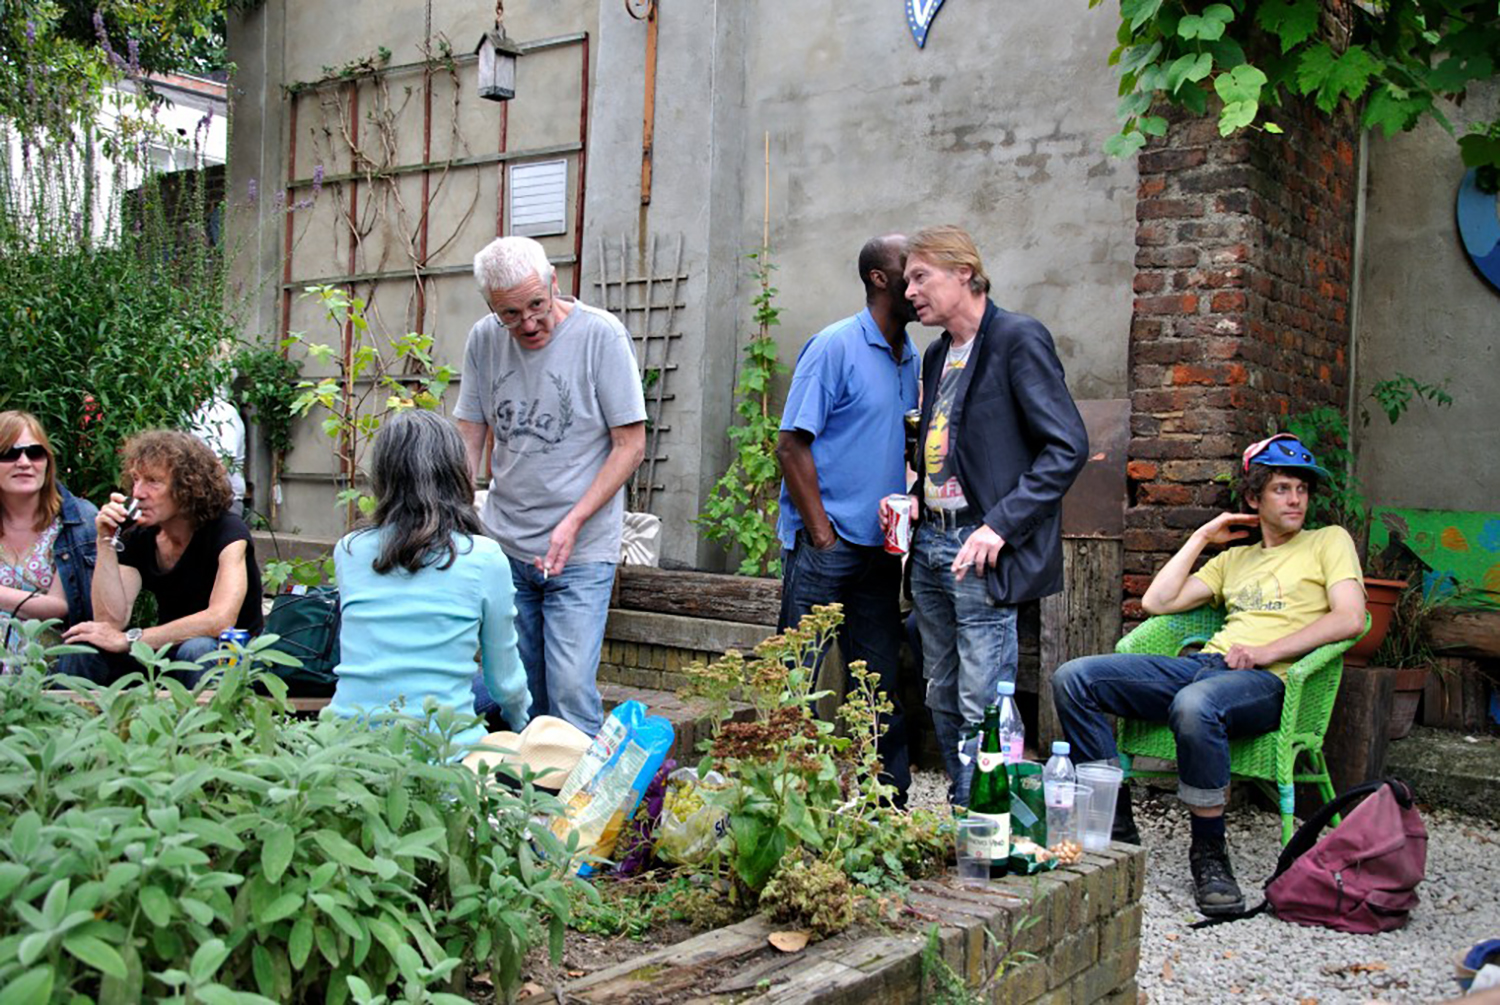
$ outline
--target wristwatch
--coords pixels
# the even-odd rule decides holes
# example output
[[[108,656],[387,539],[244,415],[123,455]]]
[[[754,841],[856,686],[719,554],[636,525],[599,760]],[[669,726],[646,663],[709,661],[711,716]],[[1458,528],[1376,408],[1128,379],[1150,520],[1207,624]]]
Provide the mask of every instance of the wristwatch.
[[[143,635],[143,629],[137,627],[127,629],[124,634],[128,644],[133,644],[141,640]]]

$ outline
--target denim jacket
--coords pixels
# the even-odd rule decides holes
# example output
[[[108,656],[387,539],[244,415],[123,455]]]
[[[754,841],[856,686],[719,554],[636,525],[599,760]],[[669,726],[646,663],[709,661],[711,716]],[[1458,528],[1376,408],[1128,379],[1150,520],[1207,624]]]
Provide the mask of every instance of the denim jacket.
[[[53,557],[68,606],[67,625],[93,620],[91,593],[92,580],[96,559],[96,507],[88,501],[74,496],[64,487],[59,485],[62,502],[60,515],[62,526],[53,545]]]

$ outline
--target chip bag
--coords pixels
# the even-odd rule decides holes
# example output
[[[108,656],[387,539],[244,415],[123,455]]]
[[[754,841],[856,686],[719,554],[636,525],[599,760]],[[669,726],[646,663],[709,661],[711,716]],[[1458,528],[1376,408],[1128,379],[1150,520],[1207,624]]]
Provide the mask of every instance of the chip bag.
[[[687,767],[669,773],[660,817],[653,835],[656,856],[664,861],[680,864],[697,864],[709,855],[728,829],[728,816],[726,812],[707,803],[703,796],[703,789],[721,789],[728,781],[716,771],[710,771],[700,781],[696,768]]]
[[[611,711],[602,728],[557,794],[565,812],[552,820],[551,831],[564,843],[573,832],[578,835],[578,850],[584,854],[608,859],[622,830],[670,750],[674,739],[674,729],[667,718],[647,715],[646,706],[636,701],[626,701]],[[597,870],[593,864],[585,861],[578,867],[579,876],[588,876]]]

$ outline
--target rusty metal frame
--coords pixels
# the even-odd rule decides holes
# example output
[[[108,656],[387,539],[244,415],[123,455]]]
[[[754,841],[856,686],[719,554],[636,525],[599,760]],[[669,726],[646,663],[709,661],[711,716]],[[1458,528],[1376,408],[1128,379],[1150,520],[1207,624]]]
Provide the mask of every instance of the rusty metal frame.
[[[1130,430],[1130,403],[1127,398],[1077,401],[1089,438],[1088,457],[1083,469],[1064,498],[1062,504],[1062,533],[1068,537],[1118,539],[1123,538],[1126,501],[1126,467]]]
[[[555,256],[553,264],[573,266],[572,294],[577,297],[581,288],[582,255],[586,194],[586,151],[589,123],[590,38],[587,31],[543,38],[519,44],[523,54],[572,45],[581,46],[579,139],[574,143],[558,144],[531,150],[509,151],[507,144],[509,102],[502,104],[498,153],[438,162],[431,160],[431,62],[426,60],[377,68],[348,78],[312,82],[287,94],[289,131],[281,292],[281,337],[290,335],[292,302],[297,287],[315,283],[312,279],[293,282],[294,218],[289,209],[294,203],[296,190],[316,185],[351,185],[351,207],[357,207],[357,185],[365,177],[352,162],[348,174],[326,175],[320,180],[295,176],[300,96],[335,86],[350,86],[356,112],[358,87],[366,78],[421,71],[424,77],[423,163],[384,170],[379,177],[422,172],[423,184],[418,266],[415,270],[363,273],[356,272],[357,218],[351,214],[351,257],[347,274],[315,280],[317,284],[346,285],[412,277],[417,284],[417,330],[423,330],[426,313],[425,279],[463,270],[427,267],[428,204],[430,171],[498,164],[496,236],[504,233],[506,184],[505,163],[514,160],[558,154],[577,154],[577,170],[574,221],[574,247],[572,256]],[[452,62],[458,67],[478,60],[473,54],[453,56]],[[357,116],[351,115],[352,127],[358,133]]]

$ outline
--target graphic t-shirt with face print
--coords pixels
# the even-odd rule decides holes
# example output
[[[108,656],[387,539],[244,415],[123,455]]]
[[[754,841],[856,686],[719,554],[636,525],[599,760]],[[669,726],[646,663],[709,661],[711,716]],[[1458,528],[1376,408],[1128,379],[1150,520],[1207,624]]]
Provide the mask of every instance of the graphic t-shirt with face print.
[[[961,346],[950,345],[942,369],[924,444],[924,468],[923,489],[925,504],[929,509],[950,511],[963,510],[968,504],[957,476],[954,461],[958,430],[950,423],[959,381],[976,340],[971,339]]]

